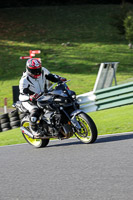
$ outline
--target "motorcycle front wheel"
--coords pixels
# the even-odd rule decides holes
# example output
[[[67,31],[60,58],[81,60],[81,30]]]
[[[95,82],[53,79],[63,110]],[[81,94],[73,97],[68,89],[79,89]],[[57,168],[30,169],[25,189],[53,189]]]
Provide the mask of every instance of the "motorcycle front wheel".
[[[39,148],[46,147],[48,144],[49,143],[49,139],[33,139],[24,133],[22,131],[22,134],[25,140],[31,145],[37,148]],[[22,124],[20,124],[24,127],[29,130],[29,121],[28,120],[26,121],[22,121]]]
[[[82,142],[87,144],[95,142],[97,138],[97,129],[95,124],[93,120],[85,113],[81,113],[76,116],[76,120],[77,120],[81,127],[81,131],[79,131],[75,132],[76,137]]]

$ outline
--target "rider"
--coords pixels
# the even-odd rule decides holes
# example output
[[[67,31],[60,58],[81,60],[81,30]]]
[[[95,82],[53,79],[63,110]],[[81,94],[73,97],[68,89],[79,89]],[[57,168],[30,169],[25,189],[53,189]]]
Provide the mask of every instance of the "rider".
[[[46,92],[48,88],[50,81],[55,82],[61,81],[65,81],[66,79],[54,74],[51,74],[46,68],[42,67],[41,63],[38,59],[32,58],[30,59],[28,59],[26,63],[26,72],[24,72],[20,80],[19,88],[20,92],[19,99],[22,103],[23,107],[30,112],[30,128],[32,132],[33,135],[37,137],[41,135],[40,134],[37,129],[37,120],[39,119],[40,113],[39,109],[36,104],[35,101],[39,96],[41,94]]]

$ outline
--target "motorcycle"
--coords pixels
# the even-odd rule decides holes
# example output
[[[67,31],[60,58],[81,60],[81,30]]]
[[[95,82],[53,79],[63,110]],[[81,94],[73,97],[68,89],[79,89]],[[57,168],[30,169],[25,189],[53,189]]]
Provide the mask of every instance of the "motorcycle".
[[[78,107],[80,107],[77,101],[75,92],[69,89],[66,83],[67,81],[63,82],[59,81],[58,83],[54,83],[48,90],[48,91],[43,94],[41,94],[39,98],[36,100],[36,104],[40,110],[40,116],[38,121],[37,122],[38,129],[39,133],[41,133],[39,137],[34,137],[34,136],[30,130],[30,113],[26,110],[23,107],[21,102],[17,101],[14,106],[15,106],[18,111],[25,114],[24,118],[21,121],[21,126],[20,128],[22,132],[22,134],[26,141],[33,146],[38,148],[42,147],[46,147],[48,144],[50,139],[52,138],[61,139],[59,140],[67,139],[73,136],[74,135],[82,142],[87,144],[95,142],[97,138],[97,129],[95,124],[91,117],[89,116]]]

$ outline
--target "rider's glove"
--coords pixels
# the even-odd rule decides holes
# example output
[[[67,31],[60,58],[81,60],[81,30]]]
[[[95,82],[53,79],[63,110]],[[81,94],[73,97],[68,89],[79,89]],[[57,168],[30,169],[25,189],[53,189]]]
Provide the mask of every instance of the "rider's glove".
[[[32,95],[30,95],[29,99],[31,102],[35,102],[39,97],[40,95],[36,93]]]
[[[67,79],[63,77],[59,77],[59,80],[63,82],[67,80]]]

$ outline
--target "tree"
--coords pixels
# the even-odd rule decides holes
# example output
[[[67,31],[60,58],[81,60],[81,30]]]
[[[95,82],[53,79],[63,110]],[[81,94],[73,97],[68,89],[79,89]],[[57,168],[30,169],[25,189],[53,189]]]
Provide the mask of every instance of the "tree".
[[[129,12],[127,15],[127,16],[124,21],[125,32],[125,36],[129,43],[129,47],[132,48],[133,38],[133,12]]]

